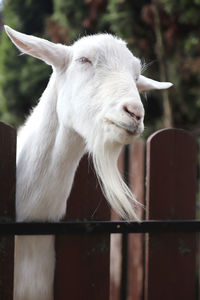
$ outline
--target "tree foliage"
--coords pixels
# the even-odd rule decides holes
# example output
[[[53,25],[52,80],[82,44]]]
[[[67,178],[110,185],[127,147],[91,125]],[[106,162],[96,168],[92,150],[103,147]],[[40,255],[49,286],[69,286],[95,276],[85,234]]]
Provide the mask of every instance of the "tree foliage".
[[[50,71],[46,65],[39,61],[31,57],[24,55],[18,58],[19,52],[14,45],[13,46],[4,32],[0,36],[0,113],[1,119],[11,124],[18,125],[22,122],[24,118],[41,94],[47,82]],[[4,0],[3,13],[3,19],[4,23],[20,31],[40,36],[44,35],[45,29],[45,18],[52,13],[52,5],[50,0],[40,1],[29,0],[25,1],[21,0],[14,1],[10,0]]]

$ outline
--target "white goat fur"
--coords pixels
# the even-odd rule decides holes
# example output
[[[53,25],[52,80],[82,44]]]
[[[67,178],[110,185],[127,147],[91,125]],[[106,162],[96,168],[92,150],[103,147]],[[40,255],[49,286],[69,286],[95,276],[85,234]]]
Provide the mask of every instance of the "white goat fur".
[[[140,60],[128,50],[124,41],[109,34],[100,34],[81,38],[71,46],[66,46],[52,43],[42,39],[20,33],[5,25],[6,32],[13,42],[22,52],[43,60],[54,68],[48,85],[37,105],[18,134],[17,159],[17,182],[16,199],[17,221],[43,220],[50,221],[60,220],[66,212],[66,201],[69,196],[75,173],[80,160],[84,153],[89,152],[93,158],[95,169],[106,197],[113,208],[124,218],[137,218],[134,207],[137,203],[131,192],[123,181],[117,169],[117,161],[122,145],[131,142],[136,135],[140,134],[143,130],[144,109],[138,91],[153,89],[161,89],[170,87],[172,83],[161,83],[142,76]],[[53,236],[43,236],[31,237],[16,237],[15,254],[15,300],[48,300],[53,299],[53,288],[55,257]]]

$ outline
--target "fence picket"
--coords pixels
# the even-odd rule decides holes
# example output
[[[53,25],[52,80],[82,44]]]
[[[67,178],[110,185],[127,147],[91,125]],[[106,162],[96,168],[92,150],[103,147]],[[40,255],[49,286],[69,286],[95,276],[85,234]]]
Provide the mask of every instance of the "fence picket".
[[[78,300],[82,299],[109,300],[109,279],[110,239],[109,234],[105,234],[94,234],[90,235],[86,234],[76,234],[63,236],[58,234],[56,237],[56,245],[57,261],[55,275],[55,300],[62,300],[69,299]],[[94,172],[88,164],[87,157],[84,157],[80,164],[75,180],[70,198],[69,197],[67,212],[65,220],[79,220],[84,219],[91,220],[109,220],[110,216],[110,210],[102,194],[95,175]]]
[[[0,123],[0,189],[1,193],[0,210],[0,217],[1,221],[15,221],[15,185],[16,163],[16,131],[11,127],[1,122]],[[14,236],[10,237],[6,236],[0,236],[0,299],[13,300],[13,282],[14,260]]]
[[[127,300],[141,300],[143,292],[143,234],[129,234],[128,239],[128,264],[127,268],[128,268],[127,296]],[[138,139],[130,146],[129,165],[129,184],[132,191],[135,195],[137,200],[144,205],[144,143],[142,139]],[[143,220],[144,210],[141,206],[138,210],[138,216]]]
[[[146,195],[147,209],[147,218],[152,219],[195,219],[195,217],[197,153],[197,144],[193,137],[185,131],[176,129],[167,129],[159,131],[151,136],[148,140],[147,145],[147,191]],[[195,299],[195,234],[183,234],[174,233],[170,234],[149,234],[146,247],[146,269],[145,292],[145,300],[160,300]]]

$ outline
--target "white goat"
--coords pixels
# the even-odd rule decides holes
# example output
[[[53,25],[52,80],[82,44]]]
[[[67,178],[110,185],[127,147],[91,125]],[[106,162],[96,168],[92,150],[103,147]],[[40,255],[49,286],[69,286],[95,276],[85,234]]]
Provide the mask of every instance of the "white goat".
[[[117,168],[117,161],[122,145],[130,142],[143,131],[144,109],[139,95],[139,91],[154,89],[161,89],[170,87],[172,83],[161,83],[147,78],[141,75],[141,62],[127,48],[125,42],[109,34],[100,34],[81,38],[71,46],[66,46],[52,43],[46,40],[22,34],[5,25],[6,32],[16,46],[24,53],[31,55],[44,61],[53,67],[53,72],[48,85],[36,107],[19,133],[17,151],[17,175],[16,208],[18,221],[30,221],[35,220],[56,221],[62,218],[66,210],[66,201],[70,192],[76,170],[80,160],[84,153],[89,152],[93,159],[96,172],[99,178],[105,195],[111,206],[124,218],[137,218],[134,208],[137,203],[132,194],[121,178]],[[48,300],[53,299],[53,288],[55,257],[53,236],[41,236],[31,237],[16,237],[15,254],[15,300]]]

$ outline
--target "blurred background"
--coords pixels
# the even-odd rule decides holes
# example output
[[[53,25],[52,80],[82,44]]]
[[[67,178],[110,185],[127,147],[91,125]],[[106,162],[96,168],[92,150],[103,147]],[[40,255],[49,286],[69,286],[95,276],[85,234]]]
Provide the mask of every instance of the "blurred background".
[[[138,1],[128,0],[45,0],[41,1],[27,0],[0,0],[0,119],[15,126],[19,126],[30,111],[31,107],[35,106],[45,87],[51,73],[51,68],[40,61],[25,55],[18,57],[19,52],[12,44],[5,34],[3,28],[4,23],[22,32],[46,38],[57,43],[70,44],[81,36],[98,32],[107,32],[112,33],[127,41],[128,46],[135,55],[141,58],[148,66],[144,74],[154,79],[163,81],[170,80],[175,86],[168,91],[160,92],[153,92],[141,96],[146,112],[144,138],[155,130],[165,127],[177,127],[187,129],[198,138],[200,134],[200,30],[200,0],[182,0],[178,2],[170,0],[142,0]]]

